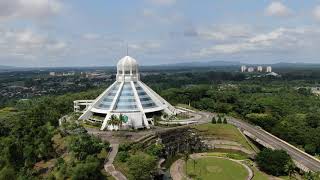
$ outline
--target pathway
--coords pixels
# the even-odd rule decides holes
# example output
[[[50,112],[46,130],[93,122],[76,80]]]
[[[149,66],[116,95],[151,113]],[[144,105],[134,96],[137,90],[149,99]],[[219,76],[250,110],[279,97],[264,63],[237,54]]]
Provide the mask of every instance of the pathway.
[[[115,158],[117,154],[119,146],[119,144],[113,144],[109,145],[111,146],[111,151],[108,156],[107,161],[104,166],[105,171],[112,175],[116,180],[127,180],[127,179],[121,172],[116,170],[113,164]]]

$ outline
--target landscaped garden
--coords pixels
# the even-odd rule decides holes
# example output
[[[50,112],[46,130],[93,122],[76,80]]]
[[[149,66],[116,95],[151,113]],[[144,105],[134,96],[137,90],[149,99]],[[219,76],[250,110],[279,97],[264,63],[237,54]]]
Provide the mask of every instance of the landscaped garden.
[[[226,159],[218,157],[204,157],[206,158],[201,158],[193,160],[194,159],[190,159],[187,164],[187,174],[194,179],[202,179],[206,180],[213,179],[234,180],[243,180],[247,178],[249,173],[248,172],[245,167],[237,162],[236,162]]]

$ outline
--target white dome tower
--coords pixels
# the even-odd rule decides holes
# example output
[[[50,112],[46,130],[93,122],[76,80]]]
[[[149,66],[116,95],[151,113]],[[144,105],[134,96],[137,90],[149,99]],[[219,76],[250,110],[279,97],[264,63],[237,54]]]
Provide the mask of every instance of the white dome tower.
[[[152,117],[156,114],[161,114],[161,112],[171,115],[172,114],[176,114],[176,109],[159,95],[146,85],[140,81],[139,68],[137,61],[133,58],[129,56],[126,56],[119,60],[117,67],[117,72],[116,81],[99,96],[90,105],[78,119],[87,120],[93,122],[97,122],[101,123],[101,131],[106,129],[110,130],[119,129],[119,127],[108,123],[112,115],[120,116],[120,114],[124,116],[126,120],[123,123],[123,127],[140,128],[149,128],[153,123]]]
[[[124,82],[134,81],[138,81],[139,79],[138,65],[136,60],[133,58],[129,56],[126,56],[119,60],[119,61],[117,65],[117,81],[121,82],[126,81]]]

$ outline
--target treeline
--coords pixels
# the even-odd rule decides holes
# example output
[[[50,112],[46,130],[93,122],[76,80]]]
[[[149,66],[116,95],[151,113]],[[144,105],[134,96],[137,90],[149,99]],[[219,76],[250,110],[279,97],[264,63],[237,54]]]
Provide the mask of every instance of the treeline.
[[[224,113],[245,119],[261,127],[283,139],[295,145],[304,149],[309,153],[314,154],[320,154],[320,98],[311,94],[309,90],[297,90],[288,86],[284,86],[280,84],[258,85],[243,83],[236,83],[230,84],[229,83],[217,85],[196,85],[183,88],[173,88],[161,91],[161,95],[170,102],[174,104],[182,103],[189,104],[194,107],[203,110],[220,113]]]

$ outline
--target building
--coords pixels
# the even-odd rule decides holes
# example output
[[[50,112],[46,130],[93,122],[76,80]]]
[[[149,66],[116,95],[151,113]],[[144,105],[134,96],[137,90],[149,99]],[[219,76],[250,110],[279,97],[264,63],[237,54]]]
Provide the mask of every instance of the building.
[[[272,72],[272,67],[271,66],[267,66],[266,71],[268,73]]]
[[[150,126],[154,124],[153,119],[154,115],[160,116],[164,114],[172,115],[177,113],[176,109],[144,83],[140,81],[140,77],[138,65],[136,60],[128,55],[120,59],[117,65],[117,70],[116,81],[94,100],[90,101],[83,100],[81,101],[75,101],[75,111],[81,111],[79,105],[81,104],[87,107],[83,109],[83,113],[79,119],[83,120],[87,120],[92,122],[101,123],[101,130],[118,130],[119,126],[110,123],[110,119],[115,116],[119,117],[123,120],[121,128],[133,128],[137,129],[142,128],[150,128]]]
[[[241,68],[241,72],[246,72],[247,68],[245,65],[242,65]]]
[[[258,72],[262,72],[263,71],[263,67],[262,66],[258,66],[257,69]]]
[[[249,67],[248,70],[248,72],[254,72],[254,67]]]
[[[57,74],[54,72],[50,72],[49,75],[51,76],[55,76]]]

